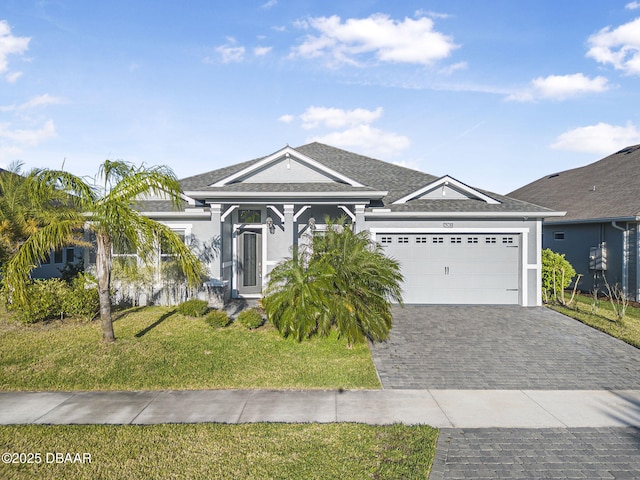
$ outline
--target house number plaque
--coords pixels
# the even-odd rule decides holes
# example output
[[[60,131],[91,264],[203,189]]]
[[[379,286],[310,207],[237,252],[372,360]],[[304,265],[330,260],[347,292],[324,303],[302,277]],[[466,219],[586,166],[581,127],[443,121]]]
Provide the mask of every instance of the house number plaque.
[[[454,226],[453,222],[443,222],[443,228],[453,228]]]

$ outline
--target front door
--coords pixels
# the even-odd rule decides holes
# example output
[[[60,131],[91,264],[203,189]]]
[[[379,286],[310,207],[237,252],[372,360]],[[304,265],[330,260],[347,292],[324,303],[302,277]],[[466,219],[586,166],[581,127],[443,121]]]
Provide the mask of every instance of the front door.
[[[247,294],[260,294],[262,290],[262,236],[261,232],[253,230],[244,230],[240,232],[238,247],[238,291],[240,295]]]

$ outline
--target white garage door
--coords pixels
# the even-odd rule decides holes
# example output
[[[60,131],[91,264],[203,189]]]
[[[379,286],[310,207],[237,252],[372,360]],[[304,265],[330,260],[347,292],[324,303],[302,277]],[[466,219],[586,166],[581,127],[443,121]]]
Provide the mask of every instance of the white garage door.
[[[520,268],[520,234],[389,234],[379,233],[376,240],[383,246],[387,254],[400,262],[404,277],[403,290],[404,303],[415,304],[519,304]]]

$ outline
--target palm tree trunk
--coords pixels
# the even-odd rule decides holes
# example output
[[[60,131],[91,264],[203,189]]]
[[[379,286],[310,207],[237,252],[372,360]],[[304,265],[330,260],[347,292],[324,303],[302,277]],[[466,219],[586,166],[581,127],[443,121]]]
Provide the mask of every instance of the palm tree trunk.
[[[109,235],[103,232],[98,232],[96,237],[97,243],[96,262],[101,322],[103,339],[106,343],[115,341],[111,311],[110,285],[111,263],[111,241]]]

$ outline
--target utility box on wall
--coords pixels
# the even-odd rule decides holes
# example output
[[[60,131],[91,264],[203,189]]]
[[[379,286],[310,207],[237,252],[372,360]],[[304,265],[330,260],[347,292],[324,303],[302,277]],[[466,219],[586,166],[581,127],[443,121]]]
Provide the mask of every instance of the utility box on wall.
[[[590,270],[601,271],[606,271],[607,269],[606,247],[606,243],[602,242],[599,246],[590,248],[589,261],[589,266]]]

